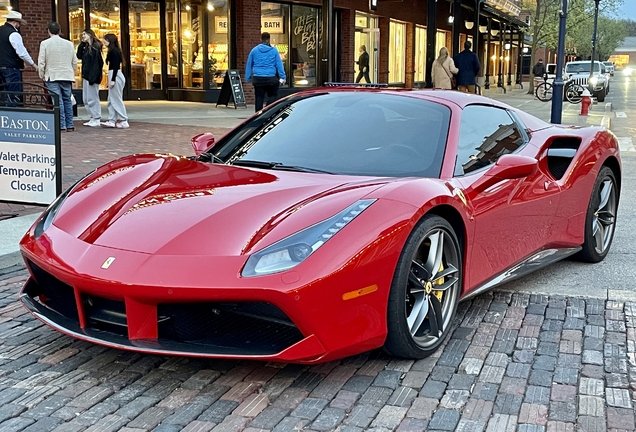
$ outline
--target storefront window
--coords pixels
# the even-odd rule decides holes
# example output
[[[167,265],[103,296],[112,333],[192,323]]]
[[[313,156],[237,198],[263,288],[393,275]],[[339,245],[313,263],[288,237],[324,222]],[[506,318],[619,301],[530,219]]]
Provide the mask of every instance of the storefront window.
[[[129,1],[130,54],[131,58],[131,86],[132,90],[155,89],[161,89],[161,32],[159,2]]]
[[[90,0],[90,27],[103,44],[104,35],[111,33],[116,34],[121,44],[120,22],[119,1],[110,1]],[[104,71],[100,88],[105,89],[107,80],[107,70],[108,66],[104,63]],[[103,53],[104,59],[107,53],[104,49]],[[81,31],[79,34],[81,40]]]
[[[69,0],[69,40],[73,42],[75,48],[76,50],[81,40],[81,36],[86,27],[85,22],[85,11],[83,7],[83,0]],[[78,66],[75,73],[75,88],[82,88],[81,69],[81,60],[78,61]]]
[[[392,21],[390,22],[389,35],[390,40],[389,47],[389,77],[388,81],[391,83],[405,83],[405,47],[406,25],[403,23]]]
[[[165,84],[169,88],[180,87],[179,81],[181,77],[179,66],[180,62],[180,58],[179,53],[180,49],[179,38],[179,19],[178,12],[176,8],[176,1],[172,0],[166,2],[166,40],[168,56],[167,81]]]
[[[202,35],[203,7],[200,1],[181,1],[181,48],[183,63],[183,87],[203,88],[203,40]]]
[[[436,44],[435,57],[436,59],[439,55],[439,51],[442,47],[446,47],[448,50],[450,55],[452,56],[456,54],[451,52],[451,48],[447,46],[447,32],[438,30],[436,33]]]
[[[414,82],[425,82],[426,62],[426,27],[416,26],[415,31],[415,69]]]
[[[294,6],[292,9],[292,19],[291,62],[293,74],[293,83],[294,87],[307,87],[316,85],[316,62],[319,37],[318,14],[318,10],[314,8],[302,6]]]
[[[6,14],[14,8],[17,7],[17,1],[15,0],[0,0],[0,14],[4,15]]]
[[[289,34],[287,29],[287,25],[289,16],[289,6],[275,3],[261,2],[261,32],[266,32],[270,33],[271,39],[271,45],[276,47],[279,52],[288,77],[287,84],[291,82],[290,66],[289,45]]]
[[[208,26],[209,30],[208,35],[208,48],[210,88],[216,88],[221,86],[229,64],[229,35],[228,6],[226,0],[218,0],[208,2],[207,6],[208,14]]]

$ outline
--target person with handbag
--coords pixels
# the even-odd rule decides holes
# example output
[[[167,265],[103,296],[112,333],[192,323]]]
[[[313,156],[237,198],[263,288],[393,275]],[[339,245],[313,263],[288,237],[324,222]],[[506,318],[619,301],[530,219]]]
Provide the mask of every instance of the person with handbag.
[[[102,71],[104,63],[102,55],[102,44],[91,29],[86,29],[82,34],[82,41],[79,45],[77,51],[77,58],[82,61],[81,74],[83,79],[82,86],[82,95],[84,104],[91,118],[83,126],[96,127],[101,127],[101,108],[99,94],[99,88],[102,78]]]
[[[459,69],[455,65],[454,60],[450,57],[446,47],[442,47],[439,52],[439,57],[433,62],[432,71],[432,79],[434,88],[447,89],[454,89],[456,88],[454,84],[455,80],[453,75],[458,73]]]

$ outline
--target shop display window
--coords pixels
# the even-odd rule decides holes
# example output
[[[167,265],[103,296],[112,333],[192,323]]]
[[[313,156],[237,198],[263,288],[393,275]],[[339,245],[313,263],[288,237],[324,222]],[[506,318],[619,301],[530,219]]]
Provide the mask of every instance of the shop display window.
[[[229,38],[227,1],[223,0],[210,2],[206,5],[208,17],[208,55],[210,88],[220,88],[226,73],[229,67]]]
[[[301,6],[293,6],[292,11],[291,59],[292,74],[288,81],[293,80],[293,87],[312,87],[316,85],[316,65],[317,51],[319,43],[319,23],[318,11],[316,8]]]
[[[447,45],[447,39],[448,37],[447,32],[438,30],[436,33],[436,41],[435,58],[437,58],[439,54],[439,50],[443,47],[447,48],[449,52],[449,55],[453,56],[457,53],[453,53],[450,51],[452,51],[451,47]]]
[[[181,30],[180,35],[183,83],[183,87],[190,88],[194,87],[199,88],[203,88],[203,59],[204,61],[203,30],[202,26],[203,20],[203,7],[200,1],[181,1]]]
[[[390,21],[389,32],[390,43],[389,44],[389,77],[388,79],[390,83],[405,83],[405,68],[406,46],[406,25],[407,24],[395,21]]]
[[[131,89],[135,90],[152,89],[161,89],[161,32],[159,3],[155,2],[135,1],[129,1],[130,56],[131,78]]]
[[[69,0],[69,39],[74,45],[75,51],[81,42],[82,33],[85,29],[86,25],[85,9],[83,7],[83,0]],[[81,67],[81,60],[78,60],[78,65],[75,74],[75,88],[82,88]]]
[[[415,67],[414,82],[424,82],[426,79],[426,47],[427,39],[426,35],[427,31],[426,27],[416,26],[415,29]]]

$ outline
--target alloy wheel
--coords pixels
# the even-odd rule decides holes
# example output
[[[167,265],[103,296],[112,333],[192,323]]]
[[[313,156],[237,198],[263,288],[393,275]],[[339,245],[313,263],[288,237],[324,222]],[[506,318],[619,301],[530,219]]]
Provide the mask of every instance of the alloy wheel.
[[[459,252],[457,246],[450,236],[448,232],[440,227],[431,231],[423,238],[411,263],[407,286],[406,305],[407,326],[411,336],[417,345],[423,348],[427,348],[436,343],[450,324],[459,291]]]
[[[616,189],[612,178],[606,178],[602,183],[599,192],[599,203],[592,219],[592,233],[594,237],[595,245],[596,253],[603,254],[609,246],[611,242],[616,219],[617,200],[616,193]]]

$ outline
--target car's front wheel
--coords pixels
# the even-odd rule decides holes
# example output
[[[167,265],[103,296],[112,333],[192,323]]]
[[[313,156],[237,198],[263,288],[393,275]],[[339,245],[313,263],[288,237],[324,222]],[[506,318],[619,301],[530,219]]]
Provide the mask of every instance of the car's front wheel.
[[[585,226],[585,239],[581,250],[576,257],[583,261],[595,263],[603,260],[607,254],[611,245],[613,238],[619,199],[617,184],[613,171],[608,167],[604,166],[600,171],[593,188],[587,211]]]
[[[388,304],[387,317],[388,333],[384,348],[390,354],[401,357],[417,359],[429,356],[440,346],[449,333],[456,311],[462,283],[462,256],[458,239],[451,225],[444,219],[435,215],[427,215],[420,222],[407,241],[402,252],[394,275]]]

